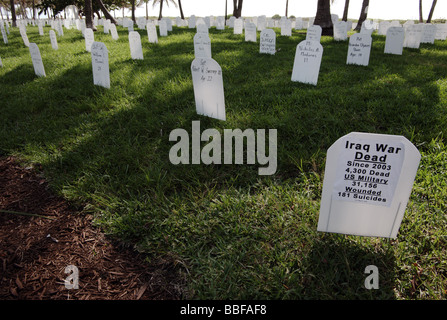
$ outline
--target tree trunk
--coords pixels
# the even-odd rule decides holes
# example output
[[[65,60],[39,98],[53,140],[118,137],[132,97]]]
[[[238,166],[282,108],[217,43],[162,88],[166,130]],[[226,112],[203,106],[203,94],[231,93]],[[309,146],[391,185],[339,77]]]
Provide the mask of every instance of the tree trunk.
[[[326,35],[333,36],[333,26],[331,17],[330,6],[330,0],[318,0],[317,9],[317,11],[314,22],[314,25],[319,25],[322,29],[322,35]]]
[[[356,31],[360,31],[363,23],[367,18],[368,8],[369,4],[369,0],[363,0],[361,12],[358,23],[355,29]]]
[[[438,0],[433,0],[431,9],[429,13],[428,20],[427,18],[427,23],[431,23],[431,22],[433,15],[434,11],[437,1]]]
[[[137,0],[131,0],[131,5],[132,7],[131,6],[132,15],[131,13],[133,23],[136,23],[135,12],[135,1]]]
[[[422,4],[422,0],[419,0],[419,23],[423,23],[423,19]]]
[[[162,19],[162,15],[163,1],[165,0],[160,0],[160,7],[158,20],[161,20]]]
[[[285,16],[287,19],[288,15],[288,0],[286,0],[286,5]]]
[[[182,8],[181,0],[178,0],[179,9],[180,11],[181,19],[185,20],[183,19],[185,19],[184,16]]]
[[[149,0],[146,0],[145,5],[146,16],[146,20],[148,20],[148,4]]]
[[[103,0],[95,0],[103,14],[104,14],[105,18],[111,20],[112,23],[117,24],[116,20],[115,20],[105,7],[102,1]]]
[[[234,7],[233,12],[233,16],[236,18],[240,18],[242,14],[242,10],[243,0],[233,0],[233,5]]]
[[[10,0],[11,10],[12,22],[12,26],[15,27],[17,26],[16,22],[16,18],[15,7],[14,0]]]
[[[84,11],[86,22],[86,28],[90,28],[94,31],[96,31],[96,29],[93,24],[93,15],[92,4],[92,0],[85,0],[85,7]]]
[[[348,17],[348,13],[349,5],[350,0],[345,0],[345,5],[343,15],[342,21],[347,21]]]

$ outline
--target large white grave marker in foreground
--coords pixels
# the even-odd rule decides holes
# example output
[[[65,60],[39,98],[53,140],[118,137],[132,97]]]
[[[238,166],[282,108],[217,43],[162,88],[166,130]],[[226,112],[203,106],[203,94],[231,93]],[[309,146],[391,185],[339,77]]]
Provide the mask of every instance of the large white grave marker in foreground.
[[[319,218],[317,230],[321,231],[364,236],[372,236],[396,238],[413,185],[420,159],[420,154],[413,144],[404,137],[380,134],[360,133],[354,132],[340,138],[328,149]]]
[[[221,68],[217,62],[211,58],[197,58],[192,61],[191,68],[196,108],[198,114],[221,120],[226,120],[223,81],[222,72]]]
[[[104,43],[100,42],[94,42],[91,47],[92,66],[93,74],[93,81],[94,85],[103,86],[101,87],[110,88],[110,77],[109,70],[108,51]]]
[[[304,40],[297,45],[295,57],[293,67],[291,80],[293,81],[306,83],[310,84],[317,85],[319,73],[323,51],[323,47],[318,41]]]

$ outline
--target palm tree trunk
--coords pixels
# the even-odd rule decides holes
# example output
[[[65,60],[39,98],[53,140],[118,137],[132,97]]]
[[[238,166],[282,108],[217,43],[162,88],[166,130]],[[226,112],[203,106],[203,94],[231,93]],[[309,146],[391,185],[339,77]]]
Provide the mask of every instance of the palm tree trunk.
[[[178,0],[179,7],[181,18],[182,19],[184,20],[184,16],[182,8],[181,0]]]
[[[14,0],[10,0],[11,10],[12,22],[12,26],[15,27],[17,26],[16,22],[16,18],[15,7]]]
[[[103,13],[106,19],[112,20],[111,21],[112,23],[117,24],[116,20],[115,20],[105,7],[102,1],[103,0],[95,0],[98,5],[100,9]]]
[[[135,1],[137,0],[131,0],[132,9],[131,7],[132,13],[132,19],[133,23],[136,23],[135,12]]]
[[[318,0],[317,9],[317,11],[314,22],[314,25],[319,25],[322,29],[322,35],[326,35],[333,36],[333,27],[330,10],[330,0]]]
[[[96,31],[96,29],[93,25],[93,15],[92,4],[92,0],[85,0],[85,8],[84,12],[86,21],[86,28],[90,28],[94,31]]]
[[[158,20],[161,20],[162,19],[162,15],[163,1],[165,0],[160,0],[160,7]]]
[[[369,0],[363,0],[361,12],[358,23],[355,29],[356,31],[360,31],[363,23],[366,20],[367,16],[368,8],[369,4]]]
[[[428,20],[427,18],[427,23],[431,23],[431,22],[433,15],[434,11],[437,1],[438,0],[433,0],[431,9],[429,13]]]
[[[345,0],[345,5],[343,15],[342,21],[347,21],[348,17],[348,13],[349,5],[350,0]]]
[[[423,23],[423,19],[422,6],[422,0],[419,0],[419,23]]]

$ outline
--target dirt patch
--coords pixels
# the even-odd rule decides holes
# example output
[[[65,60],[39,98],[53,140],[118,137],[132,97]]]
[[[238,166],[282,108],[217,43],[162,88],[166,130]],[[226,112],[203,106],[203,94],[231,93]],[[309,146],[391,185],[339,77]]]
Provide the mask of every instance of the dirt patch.
[[[172,262],[162,261],[155,263],[146,262],[143,256],[132,250],[119,245],[110,240],[97,228],[92,225],[91,216],[82,213],[63,199],[49,192],[47,181],[32,169],[21,167],[13,157],[0,158],[0,299],[18,299],[29,300],[33,299],[120,300],[168,300],[181,299],[183,283]],[[65,279],[73,276],[72,269],[65,274],[66,266],[76,266],[79,273],[79,289],[67,289]],[[34,216],[22,215],[17,213],[26,213]],[[67,283],[73,286],[74,282]]]

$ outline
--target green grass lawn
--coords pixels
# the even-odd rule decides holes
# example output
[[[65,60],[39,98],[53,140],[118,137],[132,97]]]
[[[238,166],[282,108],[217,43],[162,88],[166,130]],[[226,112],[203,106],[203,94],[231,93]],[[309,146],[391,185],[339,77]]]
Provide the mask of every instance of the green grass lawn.
[[[190,66],[194,57],[193,38],[195,30],[175,27],[168,37],[159,37],[159,44],[149,44],[145,30],[140,30],[145,60],[131,60],[126,29],[119,27],[119,41],[103,34],[101,25],[94,39],[105,43],[109,52],[111,90],[93,85],[90,53],[86,52],[81,31],[64,29],[65,36],[58,37],[59,51],[52,50],[46,26],[44,36],[39,36],[37,27],[27,27],[29,40],[39,45],[47,77],[35,77],[28,48],[24,46],[18,28],[11,29],[8,45],[0,44],[0,54],[4,67],[0,69],[0,154],[17,156],[29,165],[39,163],[54,190],[68,199],[85,205],[85,212],[95,216],[95,223],[111,235],[145,253],[149,262],[162,261],[185,279],[184,297],[191,299],[445,299],[447,295],[447,89],[447,40],[421,45],[420,49],[405,49],[402,56],[384,54],[385,36],[374,35],[369,67],[346,65],[348,43],[322,37],[324,52],[317,86],[291,82],[291,76],[296,45],[305,38],[305,31],[293,31],[292,37],[282,37],[276,28],[278,53],[273,56],[259,54],[259,43],[244,42],[244,35],[233,35],[231,30],[210,29],[213,59],[220,64],[223,73],[227,122],[196,115]],[[404,135],[421,151],[422,158],[412,193],[397,239],[371,238],[316,232],[327,149],[340,137],[352,131]],[[175,144],[169,141],[169,133],[177,127],[190,131],[193,120],[200,120],[201,129],[278,129],[278,170],[274,176],[258,176],[258,165],[171,165],[168,151]],[[367,290],[364,286],[367,265],[377,265],[380,277],[379,290]]]

